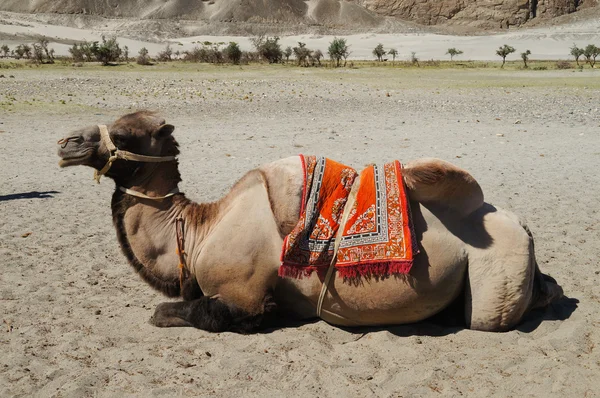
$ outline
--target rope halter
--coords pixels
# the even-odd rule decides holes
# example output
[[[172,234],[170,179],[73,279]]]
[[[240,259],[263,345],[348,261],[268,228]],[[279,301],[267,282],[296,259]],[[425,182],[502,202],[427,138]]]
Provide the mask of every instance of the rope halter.
[[[112,166],[112,163],[118,159],[130,160],[134,161],[155,163],[172,161],[177,158],[174,156],[153,156],[141,155],[118,149],[112,141],[109,134],[108,129],[106,125],[98,125],[100,132],[101,142],[103,142],[109,152],[109,158],[107,162],[101,170],[95,171],[94,178],[99,184],[101,176],[106,174]]]
[[[153,156],[141,155],[118,149],[111,139],[106,125],[98,125],[100,132],[100,138],[106,147],[109,153],[109,158],[101,170],[95,170],[94,177],[97,183],[100,183],[100,178],[109,171],[114,161],[118,159],[128,160],[141,162],[154,163],[167,162],[175,160],[177,156]],[[119,187],[120,190],[130,195],[146,199],[161,200],[180,192],[177,188],[176,188],[164,196],[158,197],[151,197],[136,191],[122,187]]]

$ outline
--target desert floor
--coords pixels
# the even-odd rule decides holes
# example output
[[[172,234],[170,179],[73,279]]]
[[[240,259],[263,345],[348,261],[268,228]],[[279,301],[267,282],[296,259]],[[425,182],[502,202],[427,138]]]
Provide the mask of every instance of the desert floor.
[[[0,144],[0,318],[0,396],[80,397],[89,396],[272,396],[417,397],[421,396],[590,397],[600,395],[600,172],[600,71],[504,71],[497,69],[439,70],[376,68],[325,70],[279,66],[225,67],[159,65],[151,68],[49,67],[0,70]],[[514,330],[506,333],[484,333],[429,322],[384,328],[341,330],[322,321],[280,328],[253,335],[214,334],[192,329],[159,329],[147,323],[156,305],[167,300],[142,282],[120,253],[110,215],[110,198],[114,185],[109,179],[96,186],[89,168],[58,169],[56,141],[78,127],[109,122],[122,114],[140,108],[158,109],[177,129],[175,133],[181,147],[182,191],[198,202],[220,198],[244,172],[262,163],[299,153],[324,155],[357,167],[373,161],[438,157],[468,169],[480,181],[489,202],[524,216],[534,234],[539,266],[562,285],[567,297],[532,315]]]

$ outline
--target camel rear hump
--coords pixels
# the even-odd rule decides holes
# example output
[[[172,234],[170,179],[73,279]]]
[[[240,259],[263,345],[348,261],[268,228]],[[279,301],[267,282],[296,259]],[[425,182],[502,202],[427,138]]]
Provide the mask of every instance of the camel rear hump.
[[[441,159],[429,158],[424,158],[409,162],[404,166],[403,175],[410,199],[425,204],[431,203],[451,209],[464,218],[482,206],[484,202],[484,196],[481,187],[472,175],[465,170]]]

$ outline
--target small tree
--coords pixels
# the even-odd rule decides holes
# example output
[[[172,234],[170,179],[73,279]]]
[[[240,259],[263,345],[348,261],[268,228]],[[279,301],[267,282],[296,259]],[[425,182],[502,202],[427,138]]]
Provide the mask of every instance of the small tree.
[[[102,36],[102,43],[94,48],[96,59],[100,62],[105,66],[118,61],[122,53],[118,43],[116,37],[112,37],[107,40],[105,36]]]
[[[528,67],[527,63],[529,59],[529,55],[531,55],[531,51],[530,50],[526,50],[526,52],[521,53],[521,57],[524,63],[524,68],[527,69]]]
[[[293,48],[293,51],[297,61],[298,66],[309,66],[309,61],[311,57],[311,52],[312,51],[307,48],[306,49],[306,44],[302,42],[298,42],[298,46]]]
[[[502,57],[503,61],[501,67],[502,68],[504,67],[506,58],[509,54],[513,53],[516,51],[514,47],[504,44],[506,45],[501,46],[497,51],[496,49],[496,54],[501,57]]]
[[[586,46],[584,50],[583,55],[586,59],[586,61],[593,69],[595,64],[597,56],[600,55],[600,48],[592,44],[590,44]]]
[[[25,58],[30,59],[32,55],[32,49],[29,45],[25,44],[21,46],[23,47],[22,48],[24,53]]]
[[[54,51],[50,50],[48,47],[49,42],[46,38],[42,37],[40,37],[35,45],[34,43],[34,53],[36,44],[40,47],[43,53],[46,57],[46,63],[50,63],[50,64],[54,63]],[[40,63],[43,62],[43,55],[41,58],[36,55],[36,60],[39,60]]]
[[[398,54],[398,51],[396,49],[392,48],[388,51],[389,52],[387,53],[393,57],[393,61],[391,62],[395,62],[395,59]]]
[[[172,56],[173,52],[171,48],[170,44],[167,44],[166,49],[158,53],[157,58],[159,61],[164,62],[168,62],[172,61]]]
[[[20,59],[24,57],[24,52],[23,45],[18,45],[13,51],[13,55],[16,60]]]
[[[85,61],[83,52],[76,42],[74,43],[72,47],[68,50],[72,57],[74,62],[83,62]]]
[[[415,64],[419,67],[420,67],[418,57],[416,56],[416,52],[411,52],[411,62],[414,66]]]
[[[37,43],[35,43],[31,46],[33,46],[33,57],[34,61],[38,64],[42,64],[44,61],[44,51],[42,47]]]
[[[122,57],[125,62],[129,63],[129,50],[128,46],[124,46],[123,48]]]
[[[584,49],[580,48],[579,48],[574,44],[573,43],[573,47],[570,48],[570,56],[571,54],[574,58],[576,62],[577,66],[579,66],[579,58],[584,55]]]
[[[453,61],[453,57],[459,55],[463,54],[463,51],[459,50],[455,48],[449,48],[446,53],[447,55],[448,53],[451,57],[451,61]]]
[[[321,60],[324,56],[321,50],[317,50],[313,52],[312,57],[317,62],[320,67],[321,64]]]
[[[286,63],[289,62],[289,57],[293,54],[293,50],[292,50],[291,46],[287,46],[283,52],[283,56],[284,55],[286,59]]]
[[[136,62],[140,65],[151,65],[151,60],[148,54],[149,54],[148,50],[144,47],[142,47],[139,52],[138,55]]]
[[[235,42],[230,42],[228,46],[225,48],[224,52],[226,56],[230,63],[235,64],[239,64],[242,56],[242,52],[237,43]]]
[[[0,49],[2,52],[4,57],[7,58],[10,53],[10,47],[9,49],[8,45],[4,44]]]
[[[329,43],[328,54],[333,63],[334,62],[336,67],[339,67],[342,59],[346,60],[350,53],[349,48],[347,44],[345,39],[334,37],[333,41]]]
[[[85,58],[86,62],[91,62],[95,60],[96,59],[96,55],[98,52],[98,43],[97,41],[91,42],[84,41],[83,43],[80,43],[80,49]]]
[[[260,35],[251,39],[250,39],[257,51],[263,59],[265,59],[270,63],[280,63],[283,57],[283,52],[279,43],[280,38],[276,36],[271,38]]]
[[[373,49],[372,54],[378,59],[376,60],[380,62],[382,61],[382,57],[386,54],[386,52],[383,47],[383,44],[380,43]]]

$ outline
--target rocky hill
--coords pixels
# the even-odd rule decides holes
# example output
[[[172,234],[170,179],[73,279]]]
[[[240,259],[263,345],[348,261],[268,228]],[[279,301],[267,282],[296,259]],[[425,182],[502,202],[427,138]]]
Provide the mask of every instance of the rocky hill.
[[[0,11],[100,16],[115,18],[195,20],[210,23],[250,23],[272,25],[318,25],[330,27],[361,30],[384,25],[391,20],[408,21],[424,25],[464,26],[485,29],[496,29],[518,26],[533,20],[550,19],[598,5],[598,0],[374,0],[201,0],[3,0],[0,4]]]

